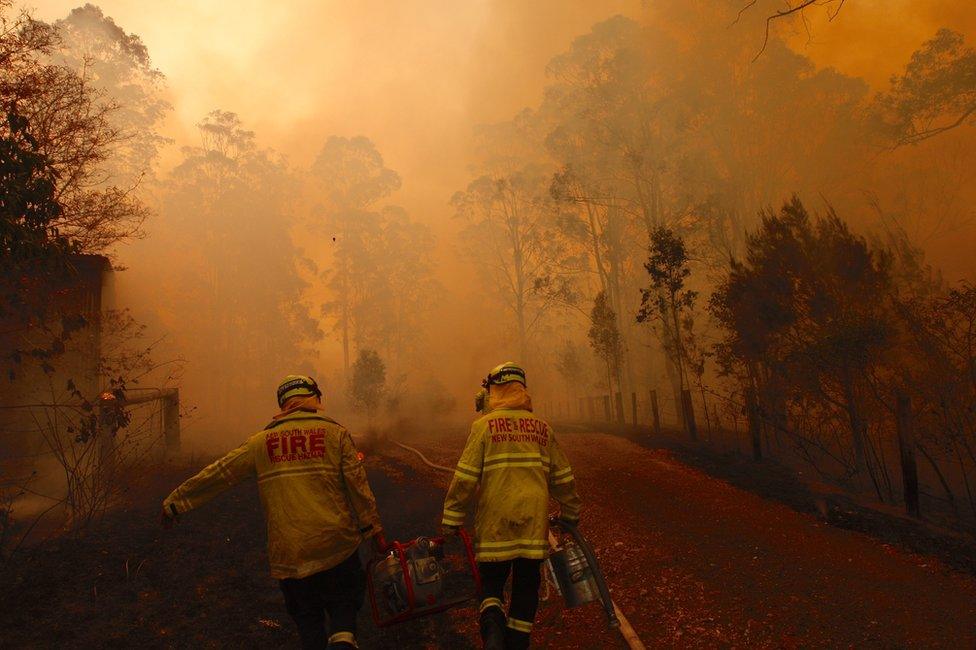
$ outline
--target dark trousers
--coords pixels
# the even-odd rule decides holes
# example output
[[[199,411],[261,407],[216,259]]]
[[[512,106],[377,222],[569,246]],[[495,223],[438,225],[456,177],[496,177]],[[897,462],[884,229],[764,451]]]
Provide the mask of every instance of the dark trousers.
[[[296,623],[303,648],[321,650],[327,646],[330,636],[340,635],[328,647],[353,647],[341,645],[356,634],[356,616],[364,601],[365,577],[358,555],[355,551],[351,556],[333,568],[299,579],[285,579],[279,581],[288,613]],[[328,632],[325,617],[326,611],[329,619]]]
[[[482,603],[487,599],[495,599],[502,600],[505,586],[509,576],[512,576],[511,598],[509,603],[506,636],[506,648],[528,648],[531,628],[538,608],[542,560],[518,558],[513,560],[498,562],[479,562],[478,566],[482,581]]]

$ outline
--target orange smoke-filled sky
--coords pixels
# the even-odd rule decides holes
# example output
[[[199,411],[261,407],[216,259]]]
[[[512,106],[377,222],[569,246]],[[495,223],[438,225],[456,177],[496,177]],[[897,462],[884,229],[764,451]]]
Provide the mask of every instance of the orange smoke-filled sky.
[[[548,60],[594,23],[619,13],[639,17],[641,0],[469,0],[462,2],[427,0],[345,2],[313,0],[278,2],[264,0],[147,2],[143,0],[103,0],[97,4],[128,32],[138,34],[147,45],[156,66],[166,75],[174,109],[164,130],[176,143],[164,152],[161,163],[164,170],[178,160],[179,146],[196,142],[195,124],[214,107],[237,112],[263,145],[274,147],[300,166],[308,165],[329,134],[371,136],[391,166],[404,176],[404,188],[396,198],[423,220],[444,211],[451,192],[465,185],[473,125],[503,120],[540,99]],[[971,34],[974,13],[966,2],[904,0],[852,0],[828,27],[823,10],[811,15],[812,40],[792,24],[798,46],[819,61],[879,84],[900,68],[913,50],[944,23]],[[39,18],[51,21],[66,15],[80,0],[40,0],[31,4]]]
[[[396,3],[373,0],[353,3],[310,1],[280,3],[267,0],[152,3],[134,0],[103,0],[98,6],[126,30],[139,35],[148,47],[156,67],[166,75],[174,109],[165,130],[177,142],[164,153],[163,169],[177,161],[180,145],[196,142],[195,124],[214,107],[237,112],[262,144],[286,153],[295,164],[307,166],[329,135],[365,135],[373,139],[391,167],[404,176],[404,188],[397,198],[413,211],[444,210],[451,192],[466,183],[465,163],[472,125],[506,119],[541,96],[546,62],[594,23],[617,13],[637,14],[638,0],[524,2],[417,0]],[[37,16],[48,21],[65,16],[79,0],[51,0],[35,4]]]

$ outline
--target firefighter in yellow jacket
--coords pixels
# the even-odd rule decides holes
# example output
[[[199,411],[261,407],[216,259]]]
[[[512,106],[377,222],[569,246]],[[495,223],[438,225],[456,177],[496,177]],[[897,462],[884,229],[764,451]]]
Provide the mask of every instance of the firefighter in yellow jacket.
[[[382,532],[376,504],[362,464],[348,431],[321,412],[321,391],[312,377],[290,374],[276,390],[280,411],[263,430],[250,437],[246,442],[180,485],[163,502],[163,525],[170,525],[179,515],[196,508],[246,478],[256,476],[267,524],[268,552],[272,577],[278,579],[290,616],[294,619],[304,648],[355,648],[356,615],[364,600],[365,576],[356,551],[363,540]],[[326,631],[325,612],[329,612],[329,636]]]
[[[475,551],[483,586],[483,599],[480,605],[480,629],[485,648],[517,650],[527,648],[537,608],[541,581],[540,566],[548,551],[548,517],[550,495],[560,504],[560,518],[574,523],[578,521],[580,503],[572,470],[548,423],[533,415],[523,368],[513,363],[505,363],[493,369],[482,385],[488,392],[484,415],[474,422],[445,500],[442,523],[446,533],[454,531],[463,524],[470,505],[476,502],[475,528]],[[510,573],[512,577],[511,597],[507,617],[502,607],[504,587]]]

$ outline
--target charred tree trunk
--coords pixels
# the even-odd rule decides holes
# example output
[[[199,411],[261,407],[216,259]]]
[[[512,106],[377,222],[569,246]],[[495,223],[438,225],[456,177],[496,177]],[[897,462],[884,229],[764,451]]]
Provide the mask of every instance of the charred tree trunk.
[[[769,383],[768,405],[771,424],[770,429],[773,436],[778,451],[781,447],[781,435],[787,431],[788,423],[786,400],[781,381],[776,380]]]
[[[845,381],[843,386],[844,404],[852,437],[852,442],[855,458],[855,473],[869,471],[869,467],[866,446],[866,431],[867,425],[861,414],[855,397],[853,388],[850,381]]]
[[[855,455],[856,471],[860,473],[866,471],[880,501],[884,501],[880,483],[868,456],[867,422],[862,414],[859,402],[856,398],[852,382],[846,381],[843,386],[845,402],[852,438]]]
[[[755,389],[751,384],[745,390],[746,413],[751,441],[753,459],[757,461],[761,461],[763,456],[762,450],[761,426]]]
[[[681,398],[682,410],[684,414],[685,427],[691,441],[697,442],[697,428],[690,389],[685,389],[681,391]]]
[[[677,427],[683,430],[685,428],[684,417],[681,394],[681,383],[677,368],[668,354],[665,354],[665,364],[666,372],[672,391],[675,407],[676,421]]]
[[[633,385],[633,371],[629,353],[630,327],[624,325],[622,317],[624,313],[621,286],[622,262],[621,262],[623,246],[620,219],[620,210],[612,206],[607,208],[607,226],[604,233],[604,239],[607,245],[607,256],[608,267],[607,277],[608,301],[615,314],[617,330],[620,336],[622,347],[622,356],[621,361],[615,364],[614,372],[618,388],[623,392],[630,390]]]
[[[900,455],[903,489],[906,510],[908,514],[916,518],[920,516],[918,479],[915,452],[914,432],[912,428],[911,407],[910,398],[900,391],[896,396],[896,425]]]

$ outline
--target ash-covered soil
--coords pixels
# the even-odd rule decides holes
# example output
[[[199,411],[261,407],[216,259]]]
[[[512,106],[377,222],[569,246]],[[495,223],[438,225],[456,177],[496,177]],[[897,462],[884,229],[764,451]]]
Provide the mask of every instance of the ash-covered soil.
[[[618,437],[596,433],[561,434],[560,440],[575,468],[584,502],[582,529],[597,549],[617,603],[649,647],[976,647],[976,580],[931,556],[914,554],[859,533],[835,527],[690,468],[668,451],[646,449]],[[48,541],[5,568],[0,581],[0,646],[14,648],[56,647],[235,648],[297,647],[297,637],[266,565],[264,525],[254,483],[245,484],[188,516],[174,530],[161,530],[155,517],[161,497],[196,468],[169,466],[134,498],[135,506],[112,514],[82,537]],[[378,443],[366,460],[389,538],[406,539],[435,532],[448,475],[429,468],[410,452]],[[474,608],[465,608],[388,630],[376,630],[364,608],[360,615],[362,648],[478,648]],[[534,636],[537,648],[625,648],[607,627],[598,605],[566,611],[554,593],[541,607]],[[452,465],[467,433],[461,428],[442,435],[408,440],[436,463]]]
[[[255,482],[245,482],[200,509],[185,516],[172,530],[162,530],[157,519],[160,500],[174,487],[200,468],[169,466],[156,476],[136,505],[110,515],[80,537],[55,539],[14,558],[0,577],[0,648],[68,647],[73,648],[263,648],[298,647],[298,638],[286,610],[276,581],[268,575],[264,521]],[[393,457],[370,455],[365,462],[389,539],[406,539],[436,533],[444,493]],[[368,602],[359,614],[361,648],[475,648],[476,632],[466,635],[455,612],[378,631],[369,618]]]

